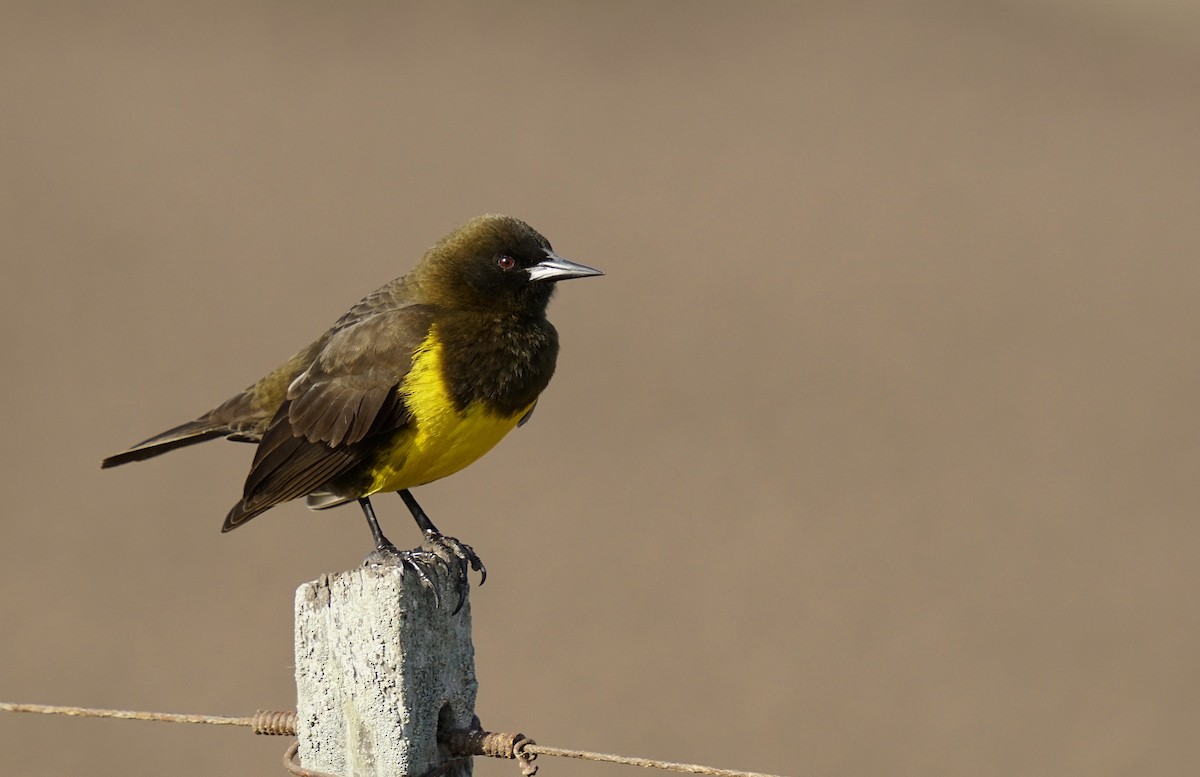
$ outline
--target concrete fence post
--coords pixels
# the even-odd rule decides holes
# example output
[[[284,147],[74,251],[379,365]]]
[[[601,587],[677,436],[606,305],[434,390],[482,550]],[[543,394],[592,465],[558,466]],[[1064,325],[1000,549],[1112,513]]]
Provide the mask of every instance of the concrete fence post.
[[[459,598],[452,575],[442,568],[431,574],[441,602],[440,608],[412,570],[398,565],[368,565],[306,583],[298,588],[295,601],[295,664],[300,765],[342,777],[419,777],[448,760],[437,742],[438,729],[471,728],[477,690],[469,602],[455,615],[451,615]],[[470,775],[469,759],[450,774]]]

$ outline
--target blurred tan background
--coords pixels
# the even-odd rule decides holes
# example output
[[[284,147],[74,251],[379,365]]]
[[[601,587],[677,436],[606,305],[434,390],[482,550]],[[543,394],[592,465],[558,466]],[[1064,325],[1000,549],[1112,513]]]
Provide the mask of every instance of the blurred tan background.
[[[470,470],[417,492],[438,524],[478,548],[492,575],[473,595],[482,720],[496,730],[522,730],[543,742],[794,775],[1095,775],[1196,773],[1200,716],[1199,501],[1200,8],[1179,2],[997,2],[973,3],[561,3],[412,5],[400,3],[4,3],[0,19],[0,233],[3,237],[3,513],[0,528],[0,699],[237,715],[292,704],[292,592],[301,582],[358,564],[371,542],[356,508],[318,514],[287,504],[229,536],[217,530],[239,492],[253,449],[216,442],[102,474],[99,458],[211,407],[307,343],[361,296],[400,273],[451,227],[483,211],[526,218],[566,256],[605,268],[607,278],[564,284],[550,311],[564,341],[558,374],[532,422]],[[285,742],[228,729],[0,715],[0,773],[11,775],[278,775]],[[411,546],[419,538],[399,498],[376,502],[389,535]],[[619,768],[543,759],[546,777],[625,773]],[[478,774],[513,776],[513,764],[487,762]]]

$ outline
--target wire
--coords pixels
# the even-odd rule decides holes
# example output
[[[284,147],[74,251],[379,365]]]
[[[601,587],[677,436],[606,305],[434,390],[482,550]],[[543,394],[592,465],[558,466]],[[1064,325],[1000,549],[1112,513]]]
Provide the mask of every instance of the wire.
[[[20,712],[81,717],[127,719],[164,722],[251,727],[257,735],[295,735],[295,712],[259,711],[252,717],[232,717],[107,709],[0,702],[0,711]]]
[[[530,763],[539,755],[544,755],[622,764],[717,777],[780,777],[776,775],[716,768],[708,766],[561,748],[539,745],[520,734],[507,734],[478,731],[453,731],[446,736],[445,741],[454,757],[461,758],[477,755],[519,760],[525,775],[532,777],[537,768]],[[296,735],[296,713],[288,711],[259,711],[249,718],[91,708],[0,702],[0,711],[83,717],[128,719],[163,722],[251,727],[257,735]],[[299,743],[292,745],[284,756],[284,765],[291,773],[300,777],[334,777],[323,773],[305,769],[294,762]]]
[[[241,718],[214,716],[120,710],[29,704],[20,704],[0,702],[0,710],[4,711],[59,715],[79,717],[113,718],[181,723],[242,726],[248,727],[253,725],[253,718]]]
[[[546,755],[604,762],[615,763],[695,774],[715,775],[719,777],[779,777],[760,773],[723,769],[702,765],[672,762],[650,759],[551,747],[530,743],[523,748],[523,752],[539,755]]]

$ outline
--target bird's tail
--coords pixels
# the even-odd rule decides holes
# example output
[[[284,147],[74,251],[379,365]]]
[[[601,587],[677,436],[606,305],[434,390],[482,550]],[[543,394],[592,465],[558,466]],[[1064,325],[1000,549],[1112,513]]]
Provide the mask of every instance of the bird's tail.
[[[154,436],[133,446],[127,450],[102,459],[101,468],[108,468],[134,461],[144,460],[178,448],[202,442],[213,438],[229,436],[234,433],[227,425],[215,423],[210,419],[201,418],[181,425]]]
[[[268,503],[264,505],[258,505],[254,507],[248,507],[245,501],[241,501],[234,505],[227,515],[221,530],[223,533],[228,532],[242,525],[258,515],[273,507],[275,503]]]

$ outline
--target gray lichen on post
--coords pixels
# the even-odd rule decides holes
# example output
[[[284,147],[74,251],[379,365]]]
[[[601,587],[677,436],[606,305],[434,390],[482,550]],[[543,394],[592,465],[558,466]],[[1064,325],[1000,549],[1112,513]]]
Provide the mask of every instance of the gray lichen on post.
[[[453,576],[440,567],[433,576],[442,606],[436,606],[432,591],[422,587],[415,572],[397,565],[368,565],[303,584],[296,592],[295,644],[299,754],[303,767],[346,777],[417,777],[446,761],[437,744],[438,727],[471,728],[477,691],[469,603],[452,616],[458,595]],[[470,775],[469,760],[453,772]]]

